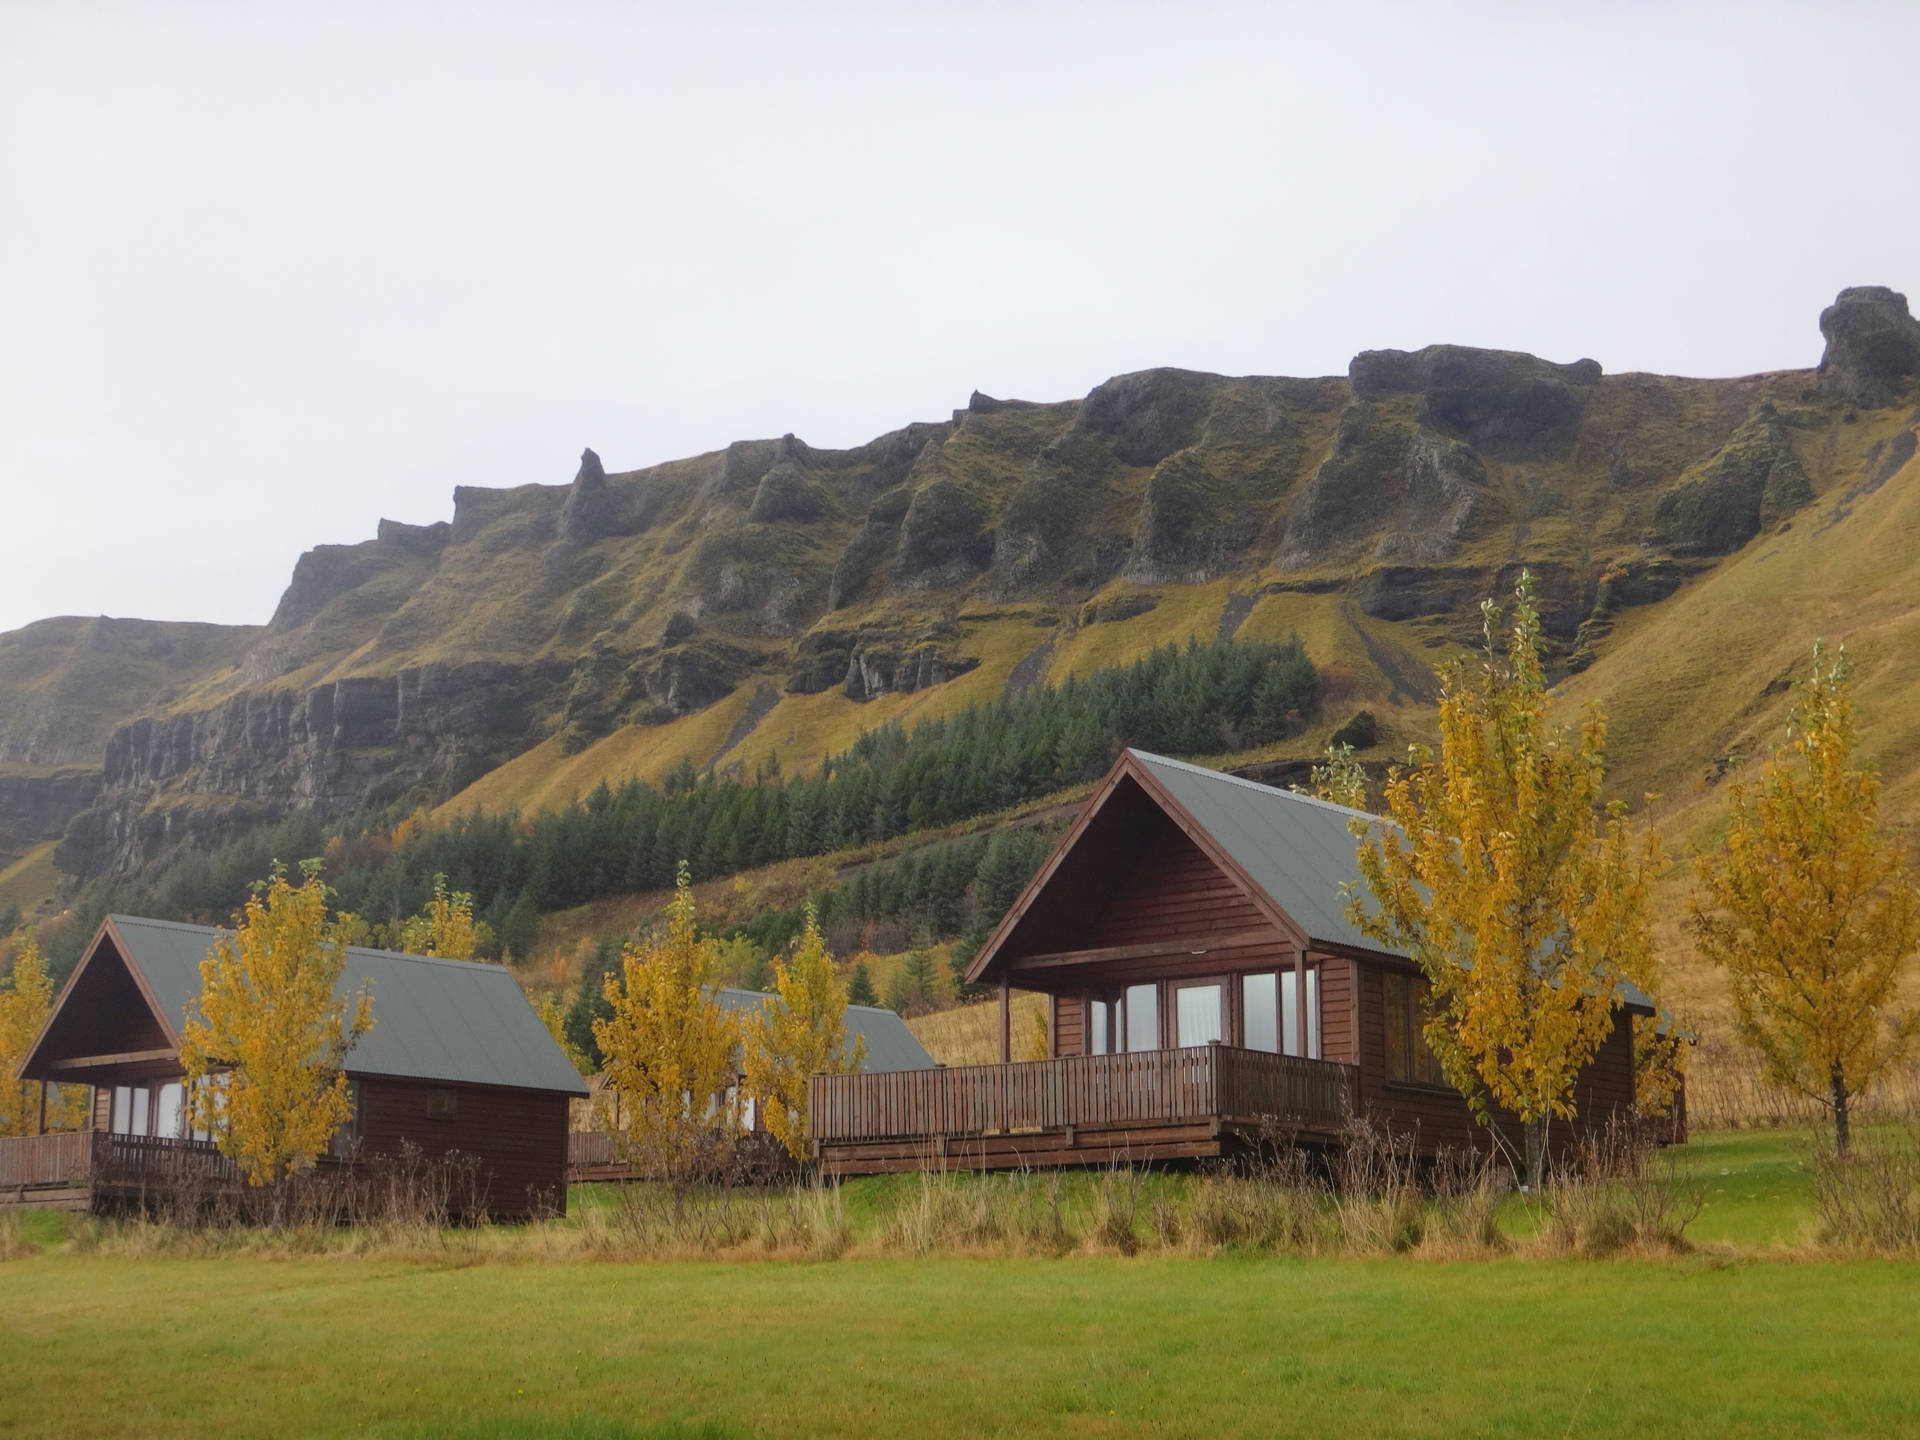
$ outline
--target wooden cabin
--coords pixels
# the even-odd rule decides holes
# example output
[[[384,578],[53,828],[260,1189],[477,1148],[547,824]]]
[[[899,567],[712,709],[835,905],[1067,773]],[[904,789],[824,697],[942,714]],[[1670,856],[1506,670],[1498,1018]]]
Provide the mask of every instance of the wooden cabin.
[[[1307,1143],[1332,1143],[1350,1115],[1364,1115],[1412,1137],[1421,1153],[1488,1143],[1462,1096],[1446,1084],[1422,1037],[1424,978],[1407,955],[1380,948],[1347,919],[1345,885],[1360,880],[1349,821],[1360,812],[1193,765],[1129,749],[1117,762],[975,958],[967,979],[999,987],[1001,1064],[811,1080],[809,1127],[828,1173],[851,1174],[942,1166],[1013,1167],[1232,1156],[1277,1124]],[[1632,1015],[1653,1013],[1645,994],[1623,993],[1612,1033],[1577,1085],[1581,1125],[1630,1111],[1633,1101]],[[1014,988],[1047,996],[1050,1058],[1011,1064],[1008,1003]]]
[[[565,1207],[569,1100],[587,1093],[581,1078],[532,1008],[513,976],[500,966],[350,947],[338,989],[342,996],[365,990],[371,997],[374,1026],[355,1043],[344,1068],[352,1089],[354,1116],[320,1164],[340,1164],[355,1156],[396,1154],[409,1142],[430,1159],[455,1153],[478,1160],[487,1213],[500,1219]],[[22,1079],[93,1087],[90,1127],[81,1133],[0,1140],[0,1201],[96,1207],[123,1202],[189,1165],[228,1181],[237,1174],[206,1134],[189,1130],[178,1050],[182,1021],[199,1004],[201,962],[226,931],[115,914],[103,923],[63,990],[21,1069]]]

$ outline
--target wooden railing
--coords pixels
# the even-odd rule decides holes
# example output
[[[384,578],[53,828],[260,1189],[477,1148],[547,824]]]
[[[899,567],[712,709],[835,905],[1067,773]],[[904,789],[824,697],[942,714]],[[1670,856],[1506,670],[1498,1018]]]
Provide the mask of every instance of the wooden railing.
[[[0,1139],[0,1192],[39,1188],[78,1186],[86,1184],[92,1172],[95,1140],[104,1138],[90,1132],[74,1132],[37,1136]]]
[[[0,1192],[103,1184],[121,1188],[138,1187],[160,1190],[185,1178],[220,1183],[239,1181],[241,1175],[234,1161],[220,1153],[212,1142],[156,1137],[141,1137],[91,1132],[76,1132],[42,1136],[0,1139]]]
[[[1178,1049],[1056,1059],[1012,1064],[816,1077],[809,1081],[809,1133],[820,1141],[890,1140],[1086,1127],[1150,1126],[1213,1120],[1253,1122],[1265,1116],[1310,1129],[1336,1129],[1350,1111],[1356,1071],[1345,1065],[1215,1045]]]

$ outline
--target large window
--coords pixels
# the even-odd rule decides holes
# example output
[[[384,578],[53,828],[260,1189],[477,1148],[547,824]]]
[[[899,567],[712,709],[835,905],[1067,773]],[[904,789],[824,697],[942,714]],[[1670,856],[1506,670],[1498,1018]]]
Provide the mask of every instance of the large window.
[[[1218,983],[1181,985],[1175,993],[1176,1044],[1180,1047],[1204,1045],[1224,1038],[1223,1015],[1224,987]]]
[[[1436,1085],[1447,1084],[1438,1061],[1425,1040],[1423,1031],[1428,1015],[1428,985],[1425,979],[1400,973],[1390,973],[1384,976],[1385,1012],[1385,1054],[1387,1079]]]
[[[171,1138],[181,1138],[182,1132],[184,1087],[179,1082],[173,1082],[162,1086],[159,1092],[154,1130],[155,1135]]]
[[[1292,970],[1280,972],[1282,1049],[1288,1055],[1300,1055],[1299,1004],[1297,993],[1297,977]],[[1321,1055],[1317,968],[1308,968],[1305,973],[1307,1037],[1306,1056],[1316,1059]]]
[[[1119,1048],[1120,1028],[1119,1002],[1111,997],[1095,996],[1088,1001],[1087,1054],[1099,1055],[1112,1053]]]
[[[1125,1033],[1126,1049],[1130,1051],[1148,1051],[1160,1048],[1158,1016],[1158,987],[1154,984],[1129,986],[1125,993]]]
[[[1278,976],[1273,973],[1247,974],[1242,978],[1244,1030],[1244,1048],[1272,1053],[1279,1051]]]

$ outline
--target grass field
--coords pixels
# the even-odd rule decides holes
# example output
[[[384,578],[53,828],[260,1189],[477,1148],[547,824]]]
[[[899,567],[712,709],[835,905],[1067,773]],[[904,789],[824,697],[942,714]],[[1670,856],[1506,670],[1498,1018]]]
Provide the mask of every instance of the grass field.
[[[1811,1232],[1797,1136],[1708,1136],[1685,1152],[1708,1195],[1690,1254],[1671,1259],[1446,1261],[1274,1258],[1232,1253],[1194,1258],[851,1259],[830,1263],[537,1263],[538,1244],[523,1246],[519,1263],[435,1263],[343,1258],[131,1258],[46,1250],[0,1266],[0,1433],[54,1436],[274,1435],[688,1437],[764,1435],[1499,1435],[1903,1433],[1920,1412],[1910,1359],[1920,1342],[1920,1266],[1905,1262],[1782,1258]],[[869,1212],[897,1178],[854,1186],[849,1212]],[[61,1220],[43,1214],[24,1227],[25,1239],[58,1242]]]

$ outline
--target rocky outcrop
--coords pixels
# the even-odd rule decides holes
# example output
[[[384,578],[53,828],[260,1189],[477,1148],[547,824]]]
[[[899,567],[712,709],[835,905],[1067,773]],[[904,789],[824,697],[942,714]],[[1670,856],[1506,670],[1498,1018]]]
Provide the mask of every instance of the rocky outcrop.
[[[827,607],[830,611],[840,609],[861,597],[878,568],[898,544],[901,525],[913,497],[903,489],[896,489],[877,498],[869,508],[864,524],[848,543],[835,565],[830,582]]]
[[[1920,381],[1920,323],[1911,314],[1906,296],[1884,286],[1847,287],[1820,316],[1819,325],[1827,344],[1817,372],[1817,388],[1864,408],[1880,408],[1893,403]]]
[[[1390,350],[1362,352],[1350,363],[1349,378],[1355,401],[1372,401],[1395,395],[1418,395],[1420,423],[1459,436],[1488,458],[1529,459],[1568,449],[1577,435],[1589,389],[1602,379],[1601,367],[1589,358],[1563,365],[1519,353],[1438,344],[1416,352]]]
[[[1485,481],[1485,468],[1471,448],[1410,426],[1378,406],[1363,403],[1354,405],[1341,420],[1333,452],[1315,474],[1289,516],[1278,556],[1282,569],[1298,569],[1350,556],[1369,542],[1373,558],[1386,561],[1432,563],[1448,559],[1471,522]]]
[[[335,818],[418,790],[457,788],[541,738],[536,718],[569,668],[557,662],[525,667],[479,662],[414,668],[389,677],[351,677],[310,689],[241,693],[215,709],[138,719],[114,732],[106,744],[100,803],[75,819],[55,856],[62,871],[84,878],[104,869],[131,869],[149,857],[144,847],[156,833],[138,818],[156,802],[168,801],[165,834],[199,803],[172,799],[194,792],[253,819],[274,817],[298,808]]]
[[[1766,406],[1735,433],[1717,455],[1689,472],[1658,500],[1647,538],[1677,555],[1723,555],[1739,549],[1763,529],[1774,526],[1813,499],[1812,487],[1773,407]]]
[[[791,693],[813,694],[840,686],[851,700],[868,701],[890,693],[911,693],[938,685],[978,667],[978,658],[957,653],[958,627],[940,623],[915,633],[886,629],[826,630],[809,633],[797,648],[795,667],[786,684]]]
[[[1258,528],[1254,517],[1239,504],[1233,483],[1214,475],[1192,452],[1181,452],[1162,461],[1150,476],[1124,577],[1141,584],[1203,583],[1219,574],[1251,542]]]
[[[590,448],[583,450],[579,467],[562,508],[561,531],[563,538],[574,543],[587,543],[616,533],[616,507],[600,457]]]
[[[1196,442],[1207,413],[1211,389],[1223,383],[1220,376],[1171,368],[1145,371],[1112,378],[1087,394],[1074,430],[1108,440],[1113,453],[1124,465],[1153,466],[1173,453]]]
[[[804,470],[793,460],[783,460],[770,467],[760,480],[749,507],[748,518],[756,523],[774,523],[785,521],[804,523],[818,518],[825,508],[822,496],[809,480]]]
[[[899,584],[920,589],[957,584],[985,569],[993,557],[994,539],[985,524],[985,511],[980,501],[955,480],[936,479],[915,492],[901,521],[896,577]]]

